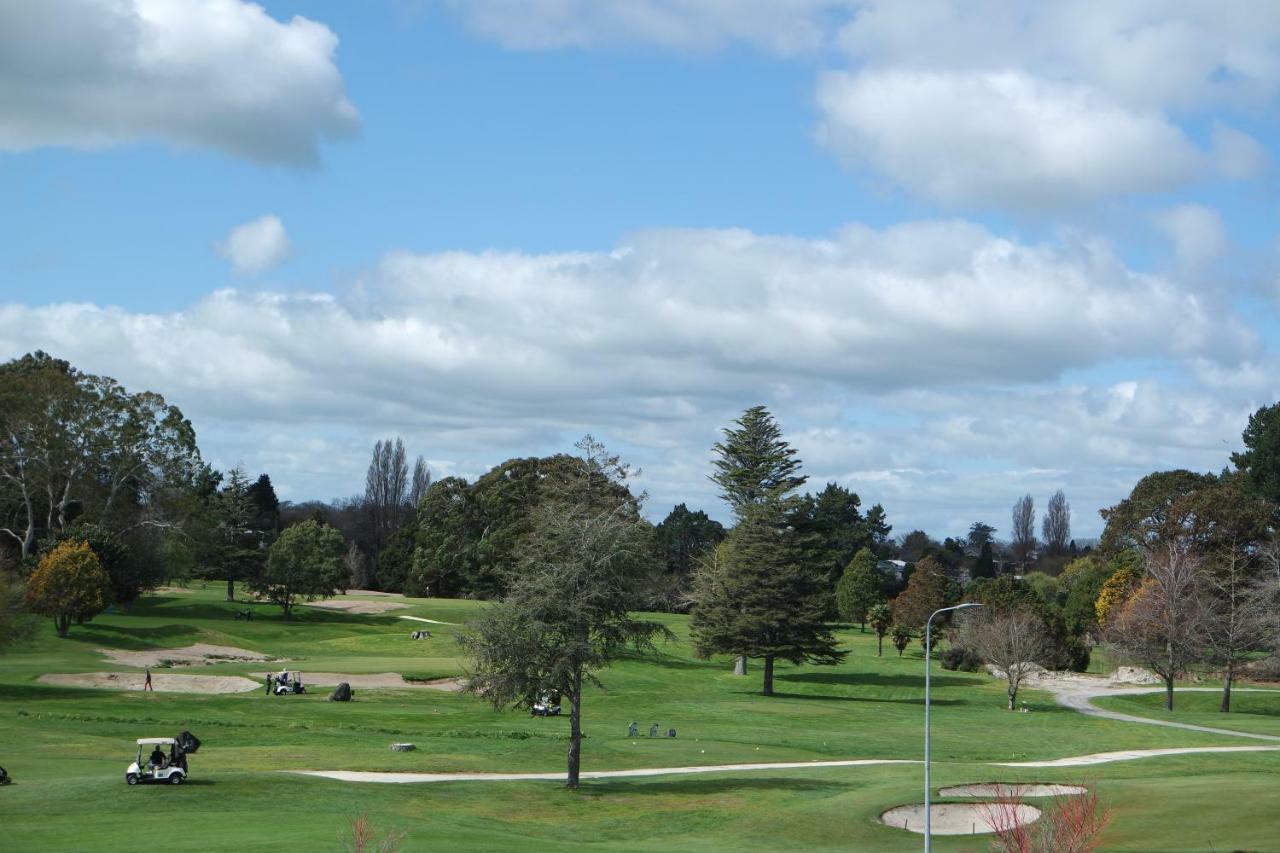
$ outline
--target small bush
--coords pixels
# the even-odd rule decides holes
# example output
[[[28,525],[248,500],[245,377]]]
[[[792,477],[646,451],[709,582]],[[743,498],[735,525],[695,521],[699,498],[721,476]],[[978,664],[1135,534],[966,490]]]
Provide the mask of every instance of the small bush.
[[[943,669],[952,671],[975,672],[982,670],[983,661],[972,649],[962,646],[950,646],[939,655],[940,664]]]

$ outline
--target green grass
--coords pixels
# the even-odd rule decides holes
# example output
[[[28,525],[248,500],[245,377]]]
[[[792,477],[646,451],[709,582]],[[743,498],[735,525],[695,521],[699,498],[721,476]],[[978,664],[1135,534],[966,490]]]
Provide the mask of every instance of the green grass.
[[[528,849],[532,845],[615,850],[918,849],[920,838],[878,825],[877,814],[894,805],[921,800],[921,767],[912,765],[588,781],[578,793],[554,783],[456,783],[433,785],[355,785],[278,773],[290,769],[562,771],[568,720],[494,711],[470,696],[427,690],[358,690],[352,704],[328,703],[323,693],[277,698],[258,692],[222,696],[128,693],[50,687],[36,682],[41,673],[116,670],[96,648],[176,648],[200,641],[240,647],[291,659],[290,669],[357,673],[392,671],[434,678],[462,673],[452,626],[414,623],[399,614],[463,623],[485,606],[474,602],[413,599],[407,609],[369,617],[302,607],[290,622],[269,605],[253,605],[255,619],[236,622],[219,586],[144,598],[130,613],[103,615],[60,640],[45,628],[35,642],[4,657],[0,677],[0,761],[18,781],[0,791],[0,822],[9,837],[51,849],[118,850],[132,848],[166,826],[165,848],[339,849],[338,834],[350,814],[366,809],[379,824],[407,832],[406,850]],[[779,667],[774,698],[760,697],[758,668],[747,679],[732,677],[728,660],[698,661],[690,655],[685,617],[657,615],[677,636],[654,657],[621,661],[602,675],[606,687],[585,697],[586,770],[730,763],[921,756],[923,673],[918,650],[876,658],[874,635],[842,631],[851,656],[841,667]],[[1280,815],[1267,805],[1280,754],[1152,759],[1073,770],[1027,771],[990,767],[984,762],[1050,758],[1109,750],[1241,743],[1239,739],[1096,719],[1058,708],[1046,694],[1026,691],[1031,714],[1005,713],[1003,685],[983,675],[934,671],[934,779],[938,785],[977,781],[1090,780],[1116,809],[1107,849],[1280,849]],[[185,727],[206,743],[192,760],[192,782],[181,788],[127,788],[121,779],[136,737],[172,735]],[[1280,696],[1240,694],[1229,724],[1248,730],[1280,721]],[[1180,694],[1177,719],[1227,726],[1213,695]],[[261,676],[275,665],[223,661],[191,672]],[[627,737],[630,721],[679,730],[675,740]],[[1125,697],[1116,710],[1159,717],[1158,697]],[[984,850],[981,839],[937,839],[938,850]],[[418,751],[392,754],[388,745],[413,740]],[[432,640],[411,641],[410,631],[430,629]]]
[[[1109,710],[1151,718],[1276,736],[1280,736],[1280,691],[1265,693],[1233,690],[1231,701],[1231,713],[1220,713],[1221,689],[1207,692],[1175,691],[1174,712],[1165,711],[1163,694],[1112,697],[1094,701],[1095,705]]]

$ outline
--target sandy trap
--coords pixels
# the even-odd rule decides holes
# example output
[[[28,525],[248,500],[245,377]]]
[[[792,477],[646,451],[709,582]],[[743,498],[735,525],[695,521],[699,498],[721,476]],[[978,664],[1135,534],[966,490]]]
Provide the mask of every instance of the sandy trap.
[[[324,609],[366,615],[378,614],[397,609],[402,609],[410,605],[402,602],[383,600],[368,600],[356,598],[340,597],[309,602],[308,606]]]
[[[1087,793],[1087,789],[1080,786],[1040,783],[1010,784],[989,783],[947,787],[939,789],[938,794],[945,797],[1003,797],[1030,798],[1080,795]]]
[[[957,804],[932,804],[930,809],[932,835],[964,835],[987,834],[994,832],[987,820],[989,813],[995,806],[978,803],[961,803]],[[925,827],[925,808],[923,804],[913,804],[895,807],[881,814],[880,819],[886,826],[923,834]],[[1041,813],[1035,806],[1020,804],[1015,806],[999,806],[1002,823],[1012,823],[1008,818],[1016,811],[1017,827],[1032,823],[1040,817]]]
[[[313,672],[302,670],[303,685],[334,686],[344,681],[354,688],[383,688],[430,689],[456,692],[462,689],[464,682],[462,678],[446,678],[421,681],[407,680],[398,673],[349,674],[325,672]]]
[[[114,649],[98,649],[97,651],[115,663],[128,666],[141,667],[158,667],[163,662],[180,666],[203,665],[225,662],[263,661],[272,660],[267,655],[249,650],[233,647],[199,643],[187,647],[173,649],[161,648],[138,651]]]
[[[153,689],[157,692],[211,694],[238,693],[262,689],[262,683],[240,676],[214,676],[153,673],[152,678]],[[129,672],[99,672],[72,674],[45,674],[38,678],[39,683],[67,687],[142,691],[146,677],[143,673]]]

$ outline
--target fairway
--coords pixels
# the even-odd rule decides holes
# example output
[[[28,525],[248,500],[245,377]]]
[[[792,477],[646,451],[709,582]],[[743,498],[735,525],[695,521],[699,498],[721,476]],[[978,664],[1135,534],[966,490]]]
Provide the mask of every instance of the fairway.
[[[780,667],[775,698],[759,696],[758,670],[736,678],[727,660],[696,661],[687,644],[685,616],[657,615],[677,636],[653,657],[624,660],[603,673],[605,689],[590,690],[584,704],[584,772],[782,763],[789,767],[586,779],[582,791],[566,792],[557,781],[475,781],[382,785],[301,776],[295,771],[556,774],[563,772],[567,720],[492,710],[470,695],[430,689],[357,689],[354,703],[331,703],[320,686],[304,695],[151,693],[49,686],[36,680],[47,673],[142,672],[111,661],[98,650],[180,649],[203,644],[260,652],[273,662],[213,659],[210,664],[154,669],[157,678],[173,673],[261,678],[281,668],[340,674],[398,673],[419,682],[463,674],[453,634],[483,603],[404,598],[405,609],[369,614],[304,606],[287,622],[272,605],[254,604],[252,621],[234,620],[243,603],[223,603],[220,584],[166,591],[142,598],[129,614],[104,614],[59,640],[47,626],[33,644],[6,655],[0,691],[0,761],[16,780],[0,791],[0,820],[11,836],[54,849],[125,850],[158,827],[182,827],[164,840],[167,849],[337,849],[349,816],[366,810],[379,827],[404,832],[406,850],[493,850],[552,844],[559,849],[669,850],[918,850],[919,836],[883,827],[876,818],[890,807],[921,801],[922,770],[918,763],[820,766],[824,762],[921,759],[923,665],[917,644],[904,656],[876,657],[874,637],[852,628],[838,635],[853,652],[841,667]],[[1162,756],[1073,768],[996,768],[992,762],[1032,762],[1111,751],[1243,745],[1239,739],[1089,717],[1058,706],[1047,693],[1027,692],[1029,714],[1005,712],[1003,684],[983,675],[934,671],[934,785],[987,782],[1041,782],[1094,785],[1115,811],[1105,848],[1139,850],[1280,849],[1274,784],[1280,753],[1244,752]],[[126,787],[122,776],[137,737],[172,736],[187,728],[204,740],[184,787]],[[1180,694],[1176,720],[1275,732],[1280,695],[1241,692],[1230,717],[1213,713],[1215,694]],[[1158,696],[1098,699],[1099,706],[1158,718]],[[980,838],[937,838],[938,850],[984,850]],[[409,639],[420,622],[402,616],[436,621],[429,639]],[[389,751],[400,740],[415,743],[413,752]],[[653,725],[677,738],[646,736]],[[626,735],[631,721],[639,723],[640,737]]]

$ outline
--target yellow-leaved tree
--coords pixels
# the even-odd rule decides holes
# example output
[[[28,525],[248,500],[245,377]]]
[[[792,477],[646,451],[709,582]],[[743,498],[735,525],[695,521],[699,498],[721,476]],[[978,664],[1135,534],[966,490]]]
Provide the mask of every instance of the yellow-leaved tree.
[[[66,637],[72,620],[84,621],[102,611],[107,604],[109,593],[109,578],[98,557],[86,542],[69,540],[59,544],[42,557],[37,568],[28,581],[26,592],[26,605],[31,612],[52,617],[59,637]]]

